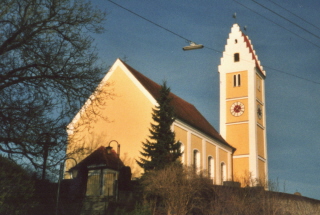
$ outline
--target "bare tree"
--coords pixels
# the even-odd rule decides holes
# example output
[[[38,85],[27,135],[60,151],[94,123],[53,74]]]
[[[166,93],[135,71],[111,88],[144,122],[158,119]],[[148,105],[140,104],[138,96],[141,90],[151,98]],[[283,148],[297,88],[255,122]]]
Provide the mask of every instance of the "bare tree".
[[[65,150],[66,138],[65,128],[67,124],[83,102],[93,90],[101,78],[103,67],[96,64],[97,57],[92,42],[91,33],[99,33],[103,31],[101,24],[105,17],[105,13],[93,8],[90,3],[80,0],[1,0],[0,5],[0,143],[0,152],[7,153],[10,158],[17,160],[22,158],[24,162],[28,161],[36,168],[45,166],[44,158],[48,160],[49,167],[59,161],[60,152]],[[48,157],[44,156],[48,151]]]
[[[202,174],[198,174],[191,168],[183,167],[179,164],[174,163],[174,164],[167,167],[161,170],[147,172],[143,177],[142,182],[145,198],[147,200],[154,206],[159,205],[159,201],[163,203],[168,214],[184,215],[197,210],[205,203],[205,201],[213,198],[212,194],[212,181]]]

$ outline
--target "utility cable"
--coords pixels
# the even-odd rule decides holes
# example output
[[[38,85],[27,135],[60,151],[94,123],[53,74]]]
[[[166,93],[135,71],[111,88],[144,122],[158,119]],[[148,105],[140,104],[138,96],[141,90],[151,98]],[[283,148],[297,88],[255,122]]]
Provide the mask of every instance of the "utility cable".
[[[166,31],[175,35],[185,40],[190,43],[191,41],[192,43],[192,41],[172,31],[152,21],[132,11],[118,4],[111,0],[108,0],[108,1],[125,10],[135,15],[136,16],[137,16],[146,21],[161,28]]]
[[[298,15],[297,15],[284,7],[283,7],[277,3],[272,0],[268,0],[279,7],[293,15],[298,18],[312,26],[318,29],[319,31],[320,29],[318,26],[317,26],[313,24],[305,19]]]
[[[235,0],[231,0],[238,4],[244,7],[254,13],[255,13],[260,16],[272,23],[285,30],[300,38],[301,39],[302,39],[311,44],[319,48],[320,48],[320,46],[303,37],[296,33],[284,27],[270,19],[265,16],[264,16],[260,13],[257,12],[243,4]]]
[[[173,34],[189,42],[191,42],[192,41],[188,39],[166,28],[144,17],[122,6],[116,3],[111,0],[108,0],[108,1],[125,10],[131,13],[136,16],[137,16],[150,23],[167,31],[168,32]],[[267,66],[264,65],[263,67],[268,68],[275,71],[294,77],[299,79],[314,83],[315,84],[319,84],[320,86],[320,82],[318,82],[301,77],[284,71]],[[296,34],[267,18],[258,13],[237,1],[233,0],[235,2],[239,4],[257,14],[263,17],[273,23],[284,29],[297,36],[320,48],[320,46],[317,45],[311,42]],[[214,51],[215,51],[219,53],[223,53],[223,51],[220,51],[216,49],[206,46],[203,47]]]
[[[320,39],[320,37],[317,35],[313,33],[299,25],[283,16],[277,13],[264,5],[263,5],[260,3],[254,0],[251,0],[254,2],[267,10],[275,14],[285,20],[296,26],[301,29],[315,37],[319,39]]]

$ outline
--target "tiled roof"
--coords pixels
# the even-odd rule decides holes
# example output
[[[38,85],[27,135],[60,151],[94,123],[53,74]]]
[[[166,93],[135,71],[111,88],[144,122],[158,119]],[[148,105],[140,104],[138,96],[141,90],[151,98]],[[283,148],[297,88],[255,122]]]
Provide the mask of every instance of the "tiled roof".
[[[113,151],[112,149],[110,154],[107,153],[106,147],[101,146],[96,150],[80,162],[79,164],[72,168],[72,169],[76,168],[75,169],[81,168],[86,166],[87,167],[93,165],[104,165],[105,168],[116,170],[121,167],[124,166],[123,162],[120,160],[118,156],[114,150]]]
[[[219,141],[223,144],[228,146],[234,149],[231,145],[228,144],[216,130],[202,115],[195,107],[195,106],[189,103],[172,93],[170,93],[172,100],[172,106],[174,107],[176,118],[184,122],[190,126]],[[155,82],[143,75],[139,72],[127,64],[122,62],[127,68],[144,87],[155,99],[160,96],[160,92],[161,86]]]

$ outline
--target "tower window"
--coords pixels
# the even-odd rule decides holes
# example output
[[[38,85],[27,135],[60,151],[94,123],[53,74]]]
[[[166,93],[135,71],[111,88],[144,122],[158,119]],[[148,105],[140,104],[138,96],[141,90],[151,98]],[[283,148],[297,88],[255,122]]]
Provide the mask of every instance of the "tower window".
[[[238,39],[235,39],[235,43],[236,45],[238,41],[236,40]]]
[[[241,86],[241,75],[239,74],[237,74],[233,76],[233,86],[236,87]]]
[[[235,53],[234,56],[234,62],[239,62],[240,61],[240,57],[239,53]]]

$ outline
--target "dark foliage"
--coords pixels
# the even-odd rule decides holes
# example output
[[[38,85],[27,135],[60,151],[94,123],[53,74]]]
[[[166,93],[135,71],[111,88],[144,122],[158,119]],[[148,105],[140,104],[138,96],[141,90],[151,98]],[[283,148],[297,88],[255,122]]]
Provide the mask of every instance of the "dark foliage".
[[[0,152],[8,154],[11,159],[28,162],[36,168],[42,168],[45,149],[49,150],[48,161],[48,168],[55,166],[61,156],[59,152],[64,151],[66,140],[65,128],[70,119],[79,108],[83,99],[90,94],[101,78],[102,68],[96,65],[96,56],[89,33],[97,33],[102,32],[101,23],[106,15],[100,11],[93,9],[90,3],[80,0],[0,0],[0,7],[0,129]]]
[[[37,202],[35,200],[35,196],[34,194],[35,190],[34,181],[31,177],[25,170],[15,163],[6,158],[0,156],[0,214],[18,214],[28,214],[31,210],[33,208],[37,206]]]
[[[181,146],[180,142],[175,142],[175,133],[171,130],[171,126],[175,119],[174,110],[170,103],[171,99],[169,95],[170,93],[170,88],[167,87],[166,82],[164,82],[161,88],[159,98],[157,98],[158,106],[153,109],[152,118],[155,122],[151,124],[151,129],[149,129],[151,135],[149,136],[150,140],[147,139],[143,144],[143,148],[141,152],[140,152],[143,157],[136,163],[146,171],[151,170],[162,169],[166,166],[176,161],[181,155],[180,146]]]

